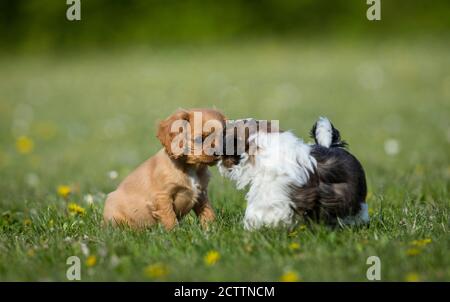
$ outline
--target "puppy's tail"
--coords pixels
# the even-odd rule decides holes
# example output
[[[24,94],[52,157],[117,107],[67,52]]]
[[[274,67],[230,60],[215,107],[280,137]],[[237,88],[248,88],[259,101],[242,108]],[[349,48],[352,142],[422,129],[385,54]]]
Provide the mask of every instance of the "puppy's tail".
[[[314,125],[310,132],[310,136],[315,140],[316,144],[320,145],[327,148],[338,147],[344,148],[348,145],[345,141],[341,140],[340,132],[335,128],[328,118],[324,117],[319,117],[318,121]]]

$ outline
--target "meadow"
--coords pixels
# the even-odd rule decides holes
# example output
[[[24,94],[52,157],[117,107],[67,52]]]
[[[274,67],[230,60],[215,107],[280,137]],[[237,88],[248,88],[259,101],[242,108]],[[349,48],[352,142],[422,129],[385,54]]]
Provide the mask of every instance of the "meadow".
[[[367,258],[375,255],[381,259],[381,281],[450,281],[449,191],[450,169],[450,61],[448,41],[418,39],[405,41],[299,41],[295,42],[263,41],[216,47],[188,47],[172,49],[141,49],[61,55],[1,55],[0,63],[0,281],[66,281],[67,257],[77,256],[81,259],[81,280],[90,281],[366,281]],[[369,187],[370,227],[330,229],[320,225],[298,228],[293,231],[276,229],[246,232],[241,223],[245,207],[244,192],[236,191],[231,182],[220,177],[215,166],[209,194],[219,218],[208,231],[202,230],[194,215],[187,216],[174,231],[167,233],[160,226],[143,231],[101,227],[104,198],[131,170],[162,147],[155,137],[157,123],[179,107],[217,107],[230,118],[280,119],[280,128],[289,129],[307,141],[308,131],[318,116],[323,115],[331,119],[365,168]]]

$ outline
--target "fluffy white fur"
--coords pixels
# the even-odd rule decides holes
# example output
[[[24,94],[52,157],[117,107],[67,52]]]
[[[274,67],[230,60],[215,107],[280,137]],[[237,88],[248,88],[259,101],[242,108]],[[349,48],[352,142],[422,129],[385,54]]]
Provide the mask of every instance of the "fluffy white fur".
[[[296,221],[296,215],[292,208],[293,204],[288,195],[287,185],[292,183],[301,186],[305,184],[317,165],[316,161],[310,154],[310,146],[290,132],[276,133],[259,132],[249,138],[250,143],[254,142],[257,148],[253,164],[247,153],[242,154],[240,163],[228,169],[219,162],[219,170],[221,174],[235,181],[238,189],[242,189],[249,186],[249,190],[246,195],[247,205],[244,220],[244,227],[248,230],[254,230],[264,226],[271,227],[283,226],[288,227],[295,225]],[[344,224],[353,224],[360,220],[368,221],[367,206],[365,203],[362,212],[353,219],[349,216],[348,221],[343,221]],[[329,134],[331,143],[331,130]]]
[[[316,125],[315,135],[318,144],[328,148],[329,147],[331,146],[332,140],[332,127],[331,123],[327,118],[321,117],[320,117]]]
[[[295,222],[295,214],[292,208],[292,202],[287,194],[286,185],[290,183],[301,185],[305,184],[316,165],[316,161],[310,154],[310,147],[302,141],[289,132],[277,133],[269,133],[261,132],[249,137],[250,143],[254,142],[257,148],[254,163],[251,163],[247,153],[242,154],[240,163],[229,170],[219,164],[221,174],[235,181],[239,190],[249,185],[249,190],[246,196],[247,204],[244,221],[244,228],[251,230],[266,226],[272,227],[281,226],[292,226]]]

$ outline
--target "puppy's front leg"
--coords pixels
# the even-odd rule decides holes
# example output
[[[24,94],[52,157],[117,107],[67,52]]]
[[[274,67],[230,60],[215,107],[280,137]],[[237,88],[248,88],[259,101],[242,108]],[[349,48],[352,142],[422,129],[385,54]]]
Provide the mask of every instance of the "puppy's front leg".
[[[196,204],[194,206],[194,211],[199,219],[202,226],[202,227],[206,228],[210,222],[214,221],[215,219],[215,214],[211,204],[209,201],[206,190],[201,194]]]
[[[173,206],[173,202],[169,195],[163,194],[159,194],[155,200],[155,202],[152,208],[152,214],[155,219],[161,222],[165,229],[169,231],[173,229],[178,223],[176,215]]]

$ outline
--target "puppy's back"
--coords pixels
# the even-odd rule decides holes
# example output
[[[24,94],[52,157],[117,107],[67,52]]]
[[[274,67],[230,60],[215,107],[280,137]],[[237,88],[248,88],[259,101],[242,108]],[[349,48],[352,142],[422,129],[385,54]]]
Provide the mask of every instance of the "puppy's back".
[[[140,227],[153,224],[154,220],[148,207],[151,203],[153,192],[155,188],[155,182],[152,175],[158,163],[163,164],[160,151],[154,156],[149,158],[129,174],[119,185],[115,191],[109,193],[105,202],[104,213],[104,221],[113,225],[122,224],[127,224],[131,226]]]
[[[356,215],[361,211],[361,203],[365,202],[367,191],[365,174],[361,164],[355,157],[346,150],[342,148],[328,148],[318,145],[313,145],[311,148],[311,154],[317,162],[317,166],[314,172],[310,177],[308,183],[300,187],[291,184],[291,197],[295,205],[297,212],[301,212],[304,215],[315,220],[321,219],[328,223],[332,224],[336,223],[338,217],[343,218]]]

